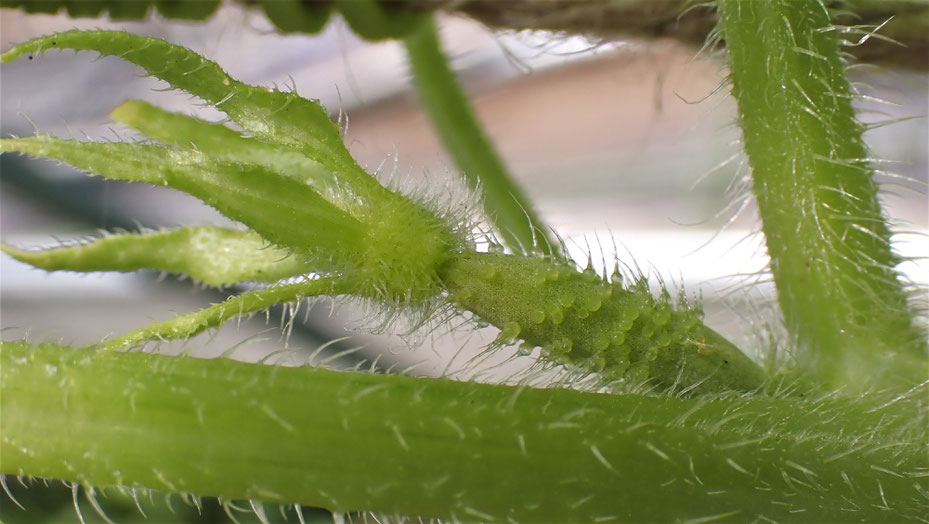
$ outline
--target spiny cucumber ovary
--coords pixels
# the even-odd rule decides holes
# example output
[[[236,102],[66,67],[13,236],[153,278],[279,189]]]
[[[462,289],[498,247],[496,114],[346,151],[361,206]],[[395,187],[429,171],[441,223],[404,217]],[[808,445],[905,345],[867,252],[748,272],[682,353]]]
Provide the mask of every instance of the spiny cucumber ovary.
[[[724,338],[703,324],[702,311],[683,302],[675,307],[666,292],[657,298],[652,295],[644,278],[625,288],[618,270],[609,282],[590,268],[580,272],[573,264],[556,262],[548,258],[472,252],[455,257],[443,267],[440,276],[452,301],[501,329],[500,340],[508,344],[523,340],[526,347],[539,346],[548,359],[588,372],[598,373],[607,382],[625,378],[634,382],[648,381],[659,386],[683,389],[692,386],[704,392],[755,389],[764,381],[764,374],[759,367]]]

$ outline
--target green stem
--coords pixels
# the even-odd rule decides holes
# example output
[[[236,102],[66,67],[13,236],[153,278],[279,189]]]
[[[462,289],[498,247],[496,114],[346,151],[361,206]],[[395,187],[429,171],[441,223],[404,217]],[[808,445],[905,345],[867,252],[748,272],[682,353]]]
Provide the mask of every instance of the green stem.
[[[343,511],[360,509],[467,520],[588,521],[611,517],[629,521],[670,521],[697,518],[773,519],[899,521],[923,516],[926,488],[925,424],[899,415],[902,402],[866,411],[872,402],[832,396],[826,399],[723,398],[715,401],[585,393],[571,390],[499,386],[430,379],[248,364],[227,360],[82,350],[4,342],[0,348],[2,371],[2,473],[58,478],[98,486],[112,485],[320,506]]]
[[[422,104],[448,151],[473,190],[481,191],[486,212],[505,245],[516,252],[538,250],[546,254],[560,251],[546,228],[536,214],[530,202],[508,173],[492,144],[485,135],[442,51],[434,21],[428,16],[404,41],[417,90]]]
[[[926,379],[925,333],[915,326],[904,288],[895,269],[899,259],[891,252],[890,233],[881,211],[867,149],[862,139],[863,125],[855,119],[850,88],[840,56],[838,37],[825,6],[814,0],[723,0],[719,2],[721,26],[729,49],[732,91],[738,102],[746,152],[753,170],[754,186],[780,303],[788,327],[802,349],[804,362],[825,384],[863,386],[874,376],[885,384],[903,383],[908,386]]]

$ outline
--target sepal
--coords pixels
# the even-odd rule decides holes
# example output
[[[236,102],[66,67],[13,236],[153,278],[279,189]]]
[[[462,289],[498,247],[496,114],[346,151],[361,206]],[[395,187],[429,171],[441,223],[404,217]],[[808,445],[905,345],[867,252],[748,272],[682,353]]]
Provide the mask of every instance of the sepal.
[[[128,272],[145,269],[183,274],[209,285],[218,287],[243,281],[271,282],[312,271],[310,264],[273,245],[253,232],[242,232],[219,227],[201,226],[154,232],[109,235],[87,243],[40,250],[26,250],[0,243],[0,250],[21,262],[49,271],[61,270],[82,272],[105,271]]]

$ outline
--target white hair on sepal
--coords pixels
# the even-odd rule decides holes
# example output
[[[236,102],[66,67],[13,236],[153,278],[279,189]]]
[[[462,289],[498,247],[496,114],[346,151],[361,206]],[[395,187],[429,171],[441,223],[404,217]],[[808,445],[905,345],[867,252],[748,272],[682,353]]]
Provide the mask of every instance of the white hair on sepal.
[[[465,238],[470,245],[477,243],[474,233],[477,226],[485,220],[482,201],[482,191],[479,186],[473,190],[469,188],[463,177],[455,170],[447,169],[439,173],[425,169],[417,169],[411,166],[402,176],[399,167],[399,154],[395,152],[393,156],[394,166],[384,185],[390,189],[423,206],[445,221],[452,232]]]

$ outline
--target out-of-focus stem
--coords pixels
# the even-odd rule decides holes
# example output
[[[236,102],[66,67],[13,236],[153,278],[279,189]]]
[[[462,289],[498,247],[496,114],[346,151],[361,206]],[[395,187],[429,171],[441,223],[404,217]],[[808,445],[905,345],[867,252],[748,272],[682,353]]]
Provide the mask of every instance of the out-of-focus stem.
[[[625,38],[643,39],[670,38],[700,46],[716,25],[716,14],[710,5],[684,0],[397,0],[411,8],[465,14],[495,29],[528,30],[544,30],[596,36],[607,40]],[[846,50],[862,61],[923,71],[929,67],[929,3],[925,0],[847,0],[836,4],[836,23],[859,27],[862,31],[850,36],[850,41],[857,41],[872,29],[881,26],[878,37]]]
[[[515,252],[537,250],[547,254],[560,250],[548,231],[534,211],[530,202],[508,172],[489,139],[485,135],[441,48],[434,21],[427,17],[404,41],[418,94],[424,108],[448,151],[472,188],[481,190],[486,212],[504,243]]]

